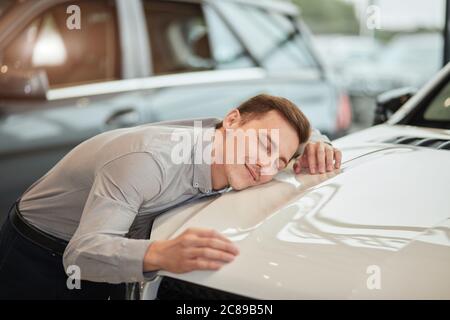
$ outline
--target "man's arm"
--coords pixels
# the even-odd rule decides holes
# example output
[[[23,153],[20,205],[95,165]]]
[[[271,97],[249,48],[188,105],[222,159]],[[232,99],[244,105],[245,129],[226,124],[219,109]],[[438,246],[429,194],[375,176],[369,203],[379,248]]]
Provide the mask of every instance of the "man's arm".
[[[327,171],[331,171],[335,169],[339,169],[341,165],[341,157],[342,159],[341,151],[333,147],[328,137],[320,133],[320,131],[316,129],[312,129],[310,138],[307,143],[301,144],[297,152],[297,158],[294,165],[294,170],[296,174],[300,173],[302,168],[309,168],[310,174],[323,173]]]
[[[85,205],[79,226],[64,252],[63,260],[65,269],[70,265],[76,265],[80,267],[82,280],[113,283],[145,281],[144,272],[162,269],[170,271],[204,269],[216,269],[218,265],[210,263],[213,257],[220,265],[231,260],[228,251],[233,251],[234,247],[229,240],[210,230],[190,230],[187,239],[184,235],[172,240],[151,242],[147,239],[130,239],[126,238],[130,228],[135,219],[141,205],[146,201],[151,201],[160,193],[163,186],[163,173],[157,161],[149,153],[132,153],[111,161],[98,171],[87,201]],[[175,251],[169,246],[175,242],[183,246],[183,251]],[[195,238],[195,242],[190,242],[191,238]],[[196,264],[196,260],[203,261]]]

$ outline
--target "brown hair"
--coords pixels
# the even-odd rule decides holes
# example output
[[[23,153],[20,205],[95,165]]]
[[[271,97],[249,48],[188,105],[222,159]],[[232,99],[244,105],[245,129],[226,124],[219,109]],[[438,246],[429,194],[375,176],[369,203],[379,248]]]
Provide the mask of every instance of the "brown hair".
[[[237,108],[245,121],[259,118],[268,112],[274,110],[278,111],[291,125],[296,130],[300,143],[308,141],[310,134],[310,122],[299,108],[292,102],[285,98],[264,94],[260,94],[245,101]],[[215,127],[218,128],[222,127],[222,122]]]

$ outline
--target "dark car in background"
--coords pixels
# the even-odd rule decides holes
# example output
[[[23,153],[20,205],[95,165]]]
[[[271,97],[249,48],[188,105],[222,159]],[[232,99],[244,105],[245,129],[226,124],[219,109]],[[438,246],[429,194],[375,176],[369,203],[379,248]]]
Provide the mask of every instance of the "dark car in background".
[[[0,5],[0,210],[4,217],[12,202],[72,148],[87,138],[108,130],[152,122],[185,118],[223,117],[227,111],[249,97],[263,92],[288,98],[300,106],[315,127],[332,137],[342,135],[350,124],[350,109],[347,96],[330,80],[311,47],[308,30],[300,20],[297,8],[288,2],[235,0],[231,1],[77,0],[51,0],[47,1],[2,1]],[[69,28],[77,13],[73,6],[79,7],[80,28]]]

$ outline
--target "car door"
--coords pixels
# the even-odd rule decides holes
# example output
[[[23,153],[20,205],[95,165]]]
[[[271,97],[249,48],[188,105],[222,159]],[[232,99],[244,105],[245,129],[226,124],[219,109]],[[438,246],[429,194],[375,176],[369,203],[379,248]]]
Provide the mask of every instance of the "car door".
[[[0,110],[8,110],[7,114],[0,115],[0,218],[6,216],[8,207],[18,197],[37,179],[47,171],[72,148],[87,138],[107,130],[139,124],[143,122],[141,102],[133,91],[123,92],[118,84],[125,77],[133,77],[133,62],[129,52],[133,50],[133,24],[129,16],[120,11],[125,7],[114,0],[76,0],[66,1],[28,2],[32,7],[22,11],[16,18],[17,22],[8,36],[8,42],[0,44],[0,63],[3,73],[13,70],[43,70],[47,76],[50,88],[44,101],[0,99]],[[67,22],[73,12],[67,8],[74,5],[80,9],[80,29],[69,29]],[[127,46],[122,46],[124,38]]]
[[[147,121],[163,121],[176,119],[206,117],[222,117],[231,109],[247,98],[265,91],[265,71],[260,68],[218,14],[208,3],[181,1],[166,1],[142,0],[142,4],[146,23],[151,54],[148,58],[152,65],[151,72],[146,82],[150,85],[142,92],[149,104],[146,114]]]

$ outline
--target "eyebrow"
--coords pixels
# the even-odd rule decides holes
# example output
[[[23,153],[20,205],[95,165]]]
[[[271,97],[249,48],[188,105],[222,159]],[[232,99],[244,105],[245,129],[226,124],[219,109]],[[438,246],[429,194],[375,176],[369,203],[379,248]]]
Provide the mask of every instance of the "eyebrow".
[[[266,134],[266,136],[271,146],[272,145],[273,147],[274,143],[272,141],[271,136],[268,134]],[[285,166],[287,166],[288,162],[286,158],[284,156],[280,156],[279,159],[281,159],[284,163]]]

